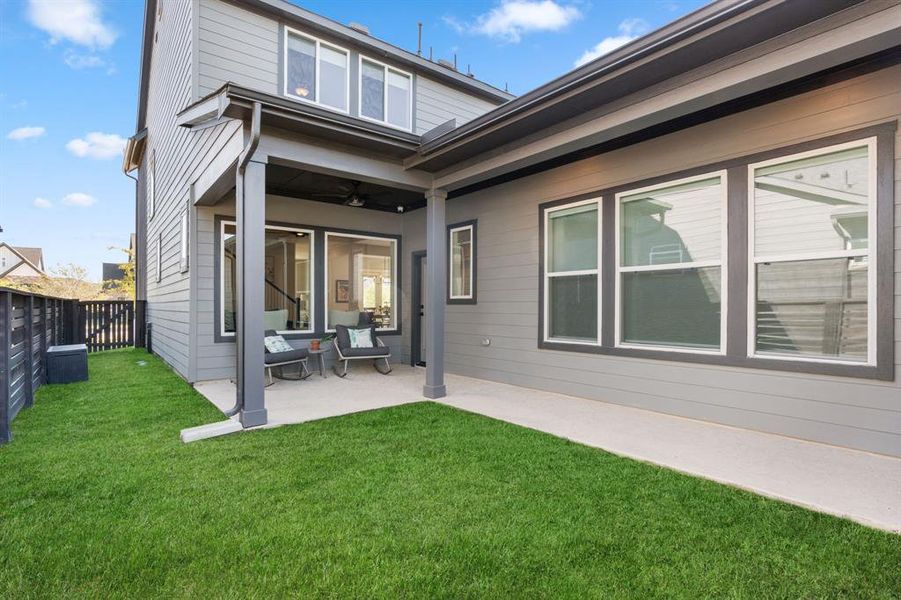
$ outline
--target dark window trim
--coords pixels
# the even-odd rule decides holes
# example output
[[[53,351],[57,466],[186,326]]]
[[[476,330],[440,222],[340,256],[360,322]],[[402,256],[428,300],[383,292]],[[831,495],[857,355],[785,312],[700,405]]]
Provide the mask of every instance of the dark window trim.
[[[478,219],[473,219],[448,225],[446,229],[446,243],[448,250],[447,279],[447,288],[446,303],[449,305],[473,305],[477,304],[477,289],[478,273],[477,260],[478,256],[477,243],[477,239]],[[452,268],[452,256],[450,251],[451,237],[451,230],[468,226],[472,227],[471,247],[472,267],[472,286],[470,298],[451,298]]]
[[[380,337],[397,336],[402,335],[402,267],[401,263],[402,235],[342,228],[319,226],[267,220],[266,227],[283,227],[309,230],[313,232],[314,264],[314,285],[313,290],[314,300],[313,331],[304,333],[286,333],[282,334],[285,339],[307,340],[318,339],[329,333],[325,328],[326,315],[325,310],[325,232],[376,237],[395,240],[397,245],[397,281],[395,286],[396,294],[394,299],[397,305],[397,325],[394,329],[377,331]],[[221,281],[221,232],[222,222],[235,223],[236,217],[228,215],[215,215],[214,220],[214,339],[215,343],[235,343],[236,334],[223,335],[221,327],[222,312]]]
[[[538,206],[539,247],[538,344],[540,349],[736,367],[893,381],[895,368],[894,361],[894,150],[897,121],[889,122],[697,167],[543,203]],[[747,304],[750,291],[747,286],[748,258],[747,166],[753,163],[871,137],[877,140],[877,165],[876,206],[877,224],[876,251],[877,262],[876,285],[876,366],[795,360],[790,357],[775,359],[747,356]],[[717,170],[727,170],[728,215],[728,278],[726,355],[614,347],[614,341],[615,239],[615,194]],[[602,240],[603,256],[601,262],[602,339],[600,345],[552,342],[544,340],[545,288],[544,276],[545,212],[554,207],[602,196]]]

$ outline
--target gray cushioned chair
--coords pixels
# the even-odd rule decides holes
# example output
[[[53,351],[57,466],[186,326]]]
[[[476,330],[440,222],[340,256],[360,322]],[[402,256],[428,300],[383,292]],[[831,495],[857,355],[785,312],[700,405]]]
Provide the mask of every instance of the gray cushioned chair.
[[[268,385],[273,385],[272,368],[279,368],[281,379],[299,380],[306,379],[311,374],[307,367],[307,363],[309,354],[306,349],[295,349],[290,351],[270,353],[267,349],[264,355],[264,362],[269,381]],[[292,364],[298,364],[298,377],[285,377],[282,371],[282,367]],[[264,334],[266,337],[278,335],[275,330],[266,330]]]
[[[389,361],[390,355],[390,349],[376,335],[376,328],[372,325],[357,327],[353,329],[369,327],[374,345],[372,348],[352,348],[350,342],[349,327],[341,325],[336,325],[336,335],[334,341],[338,363],[333,368],[335,373],[340,377],[346,377],[349,360],[373,360],[373,366],[379,372],[386,375],[392,371]],[[379,360],[384,360],[384,369],[379,366]]]

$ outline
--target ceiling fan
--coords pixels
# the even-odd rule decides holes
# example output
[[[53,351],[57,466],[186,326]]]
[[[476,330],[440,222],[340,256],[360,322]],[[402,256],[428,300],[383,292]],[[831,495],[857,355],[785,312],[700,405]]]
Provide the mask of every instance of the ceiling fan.
[[[349,190],[346,192],[332,192],[314,193],[313,196],[318,198],[342,200],[346,206],[357,207],[364,207],[369,196],[366,194],[359,193],[359,187],[362,182],[358,181],[351,181],[350,185],[344,184],[341,187]]]

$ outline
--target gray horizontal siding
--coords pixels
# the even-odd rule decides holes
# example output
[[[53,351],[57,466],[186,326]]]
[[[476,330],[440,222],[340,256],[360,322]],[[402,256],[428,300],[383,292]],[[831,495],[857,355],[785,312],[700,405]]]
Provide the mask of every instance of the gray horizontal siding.
[[[199,0],[199,9],[197,33],[198,46],[196,59],[198,72],[197,95],[204,96],[229,81],[272,94],[278,93],[279,33],[278,22],[232,4],[216,0]]]
[[[896,381],[887,382],[545,350],[538,350],[538,204],[731,158],[818,138],[898,118],[901,111],[901,67],[895,67],[706,124],[452,200],[448,205],[448,222],[479,219],[478,305],[447,306],[446,359],[449,372],[542,389],[889,454],[901,455],[901,354],[896,350]],[[901,272],[901,157],[896,164],[895,273]],[[896,277],[895,290],[897,350],[901,350],[901,286]],[[897,138],[896,153],[901,152],[901,137]],[[482,345],[483,338],[490,338],[491,346]]]
[[[483,99],[474,97],[436,81],[420,75],[417,79],[416,92],[416,133],[422,134],[452,119],[456,119],[457,126],[469,121],[497,106]]]
[[[146,182],[150,156],[156,155],[155,215],[146,225],[147,273],[147,318],[152,327],[153,350],[184,377],[190,378],[191,300],[189,273],[182,273],[180,267],[180,217],[188,204],[190,183],[196,179],[204,166],[239,128],[238,124],[231,123],[193,133],[176,125],[174,115],[192,102],[192,33],[193,7],[192,2],[171,2],[166,5],[157,26],[157,40],[153,50],[147,111],[148,147],[140,173],[141,180]],[[157,239],[161,242],[161,281],[157,281]]]
[[[198,0],[199,11],[197,31],[197,54],[195,58],[197,69],[196,96],[203,97],[229,81],[268,93],[281,94],[279,78],[280,46],[278,21],[221,0]],[[457,120],[458,125],[468,121],[493,108],[495,104],[420,75],[416,75],[415,132],[421,134],[453,118]],[[355,63],[357,56],[355,51],[350,60]],[[356,108],[356,99],[352,97],[351,106]],[[350,89],[357,90],[357,85],[353,82]]]

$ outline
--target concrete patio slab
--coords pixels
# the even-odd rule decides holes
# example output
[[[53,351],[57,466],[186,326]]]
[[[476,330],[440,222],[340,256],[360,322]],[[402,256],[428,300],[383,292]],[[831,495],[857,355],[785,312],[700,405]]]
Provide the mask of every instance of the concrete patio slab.
[[[351,365],[349,376],[341,379],[329,370],[325,379],[316,372],[307,379],[298,381],[276,379],[265,391],[265,401],[268,414],[267,428],[299,423],[414,402],[423,401],[421,390],[424,376],[422,371],[408,367],[393,365],[394,371],[387,376],[376,373],[369,365]],[[196,389],[222,411],[228,410],[234,405],[236,389],[234,383],[228,380],[195,383]]]
[[[901,459],[641,410],[633,408],[454,375],[447,375],[448,397],[439,401],[450,406],[541,431],[630,458],[641,460],[894,532],[901,532]],[[303,382],[278,381],[265,392],[271,426],[302,422],[423,400],[424,370],[397,365],[391,376],[382,376],[364,367],[357,367],[349,377],[321,379],[317,373]],[[227,382],[198,383],[196,388],[222,410],[234,403],[234,385]]]

